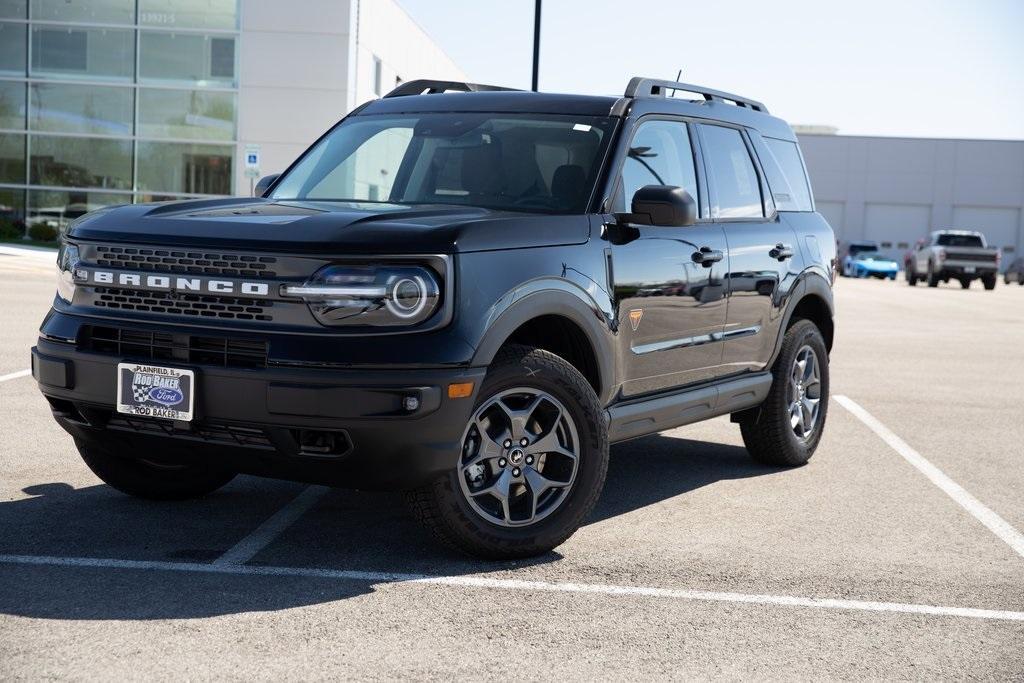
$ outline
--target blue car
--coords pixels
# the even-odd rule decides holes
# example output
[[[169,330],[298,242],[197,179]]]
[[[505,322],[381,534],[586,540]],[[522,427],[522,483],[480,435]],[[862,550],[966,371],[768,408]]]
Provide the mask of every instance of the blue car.
[[[882,279],[887,278],[895,281],[899,268],[897,262],[883,255],[876,250],[865,250],[856,254],[851,263],[851,269],[853,277],[862,278],[873,277]]]

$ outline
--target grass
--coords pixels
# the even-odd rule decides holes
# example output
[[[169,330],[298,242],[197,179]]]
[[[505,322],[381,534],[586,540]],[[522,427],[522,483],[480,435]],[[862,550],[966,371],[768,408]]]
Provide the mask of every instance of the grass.
[[[59,243],[56,241],[47,241],[16,239],[0,239],[0,244],[7,244],[17,246],[28,246],[49,248],[55,250],[59,247]]]

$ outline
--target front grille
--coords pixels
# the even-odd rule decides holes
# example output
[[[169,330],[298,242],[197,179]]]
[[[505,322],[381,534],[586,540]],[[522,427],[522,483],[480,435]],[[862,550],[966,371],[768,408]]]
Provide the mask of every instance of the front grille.
[[[227,424],[200,424],[187,431],[176,429],[171,421],[148,418],[138,419],[119,413],[114,413],[110,417],[107,428],[137,433],[199,440],[210,443],[223,444],[251,448],[274,449],[273,443],[262,428]]]
[[[111,246],[99,245],[96,249],[96,263],[101,266],[140,270],[150,270],[167,272],[244,277],[256,277],[271,278],[276,276],[276,272],[270,267],[277,263],[276,257],[217,253],[203,251],[193,251]]]
[[[997,260],[995,254],[966,253],[950,252],[946,251],[946,260],[986,262],[994,263]]]
[[[245,320],[272,321],[274,317],[267,312],[275,303],[268,300],[193,294],[163,292],[95,287],[94,306],[103,308],[200,317]]]
[[[84,350],[116,356],[126,359],[178,362],[190,364],[245,368],[267,368],[268,346],[267,341],[220,337],[211,337],[155,331],[126,329],[117,327],[84,325],[78,340],[79,347]]]

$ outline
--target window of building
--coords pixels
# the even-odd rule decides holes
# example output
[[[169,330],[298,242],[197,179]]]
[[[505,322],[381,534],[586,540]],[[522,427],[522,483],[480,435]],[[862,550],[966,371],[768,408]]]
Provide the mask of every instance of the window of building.
[[[140,37],[140,79],[146,81],[191,83],[232,88],[235,84],[234,37],[218,37],[194,33],[171,33],[143,31]]]
[[[31,74],[36,76],[74,78],[107,79],[131,79],[134,69],[134,36],[132,30],[67,26],[63,27],[45,25],[32,27],[32,55]]]
[[[134,24],[135,6],[134,0],[31,0],[31,17],[33,21],[47,21],[115,24]]]
[[[187,28],[235,30],[238,24],[238,0],[139,0],[139,23],[143,25],[171,28],[178,27]]]
[[[228,141],[234,140],[236,135],[235,118],[236,97],[233,93],[197,90],[177,90],[142,88],[139,92],[139,136],[144,137]]]
[[[132,189],[132,145],[131,141],[98,138],[34,135],[31,139],[30,158],[30,183],[34,185],[65,187],[118,189]]]
[[[26,69],[27,42],[26,38],[27,32],[25,24],[6,22],[0,22],[0,73],[13,75],[24,76]]]
[[[720,126],[701,124],[704,157],[709,171],[712,189],[716,199],[716,218],[739,218],[760,217],[764,215],[759,180],[748,150],[739,130]]]
[[[0,81],[0,129],[10,129],[21,130],[25,128],[26,122],[26,84],[21,81]]]
[[[133,89],[122,87],[106,87],[89,85],[33,83],[30,87],[30,106],[29,125],[32,130],[41,131],[84,133],[102,135],[131,135],[133,128]]]
[[[623,164],[617,210],[623,211],[628,210],[636,190],[647,185],[665,185],[683,187],[696,201],[698,197],[697,184],[692,146],[687,127],[683,122],[657,120],[642,123],[632,138],[627,158]]]
[[[205,194],[222,195],[231,194],[233,147],[219,145],[152,142],[138,142],[138,190],[172,194]]]
[[[373,92],[379,97],[383,95],[383,67],[382,60],[374,54],[373,59]]]
[[[0,4],[0,18],[15,19],[25,19],[27,15],[27,4],[26,0],[3,0]]]
[[[26,136],[21,134],[2,134],[0,138],[0,182],[21,184],[25,182],[25,152]]]

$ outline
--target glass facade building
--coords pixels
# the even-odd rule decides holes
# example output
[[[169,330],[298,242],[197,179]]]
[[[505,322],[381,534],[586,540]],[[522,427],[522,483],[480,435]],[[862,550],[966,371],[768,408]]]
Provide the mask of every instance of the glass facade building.
[[[235,153],[237,146],[239,0],[0,0],[0,218],[28,226],[43,222],[60,228],[76,216],[104,205],[233,194]]]

